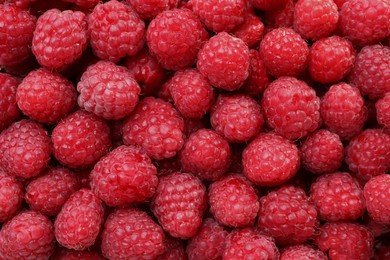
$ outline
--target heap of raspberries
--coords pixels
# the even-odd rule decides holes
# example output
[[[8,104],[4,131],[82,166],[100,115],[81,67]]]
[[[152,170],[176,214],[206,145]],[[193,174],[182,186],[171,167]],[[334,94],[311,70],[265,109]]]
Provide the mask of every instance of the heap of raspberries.
[[[0,0],[0,260],[154,260],[390,260],[390,0],[46,0]]]

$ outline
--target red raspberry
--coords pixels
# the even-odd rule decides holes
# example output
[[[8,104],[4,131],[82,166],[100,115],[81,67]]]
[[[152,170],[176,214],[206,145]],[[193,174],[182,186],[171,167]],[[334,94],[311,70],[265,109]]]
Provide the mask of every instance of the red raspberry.
[[[260,229],[274,238],[278,244],[297,244],[305,242],[313,236],[317,225],[317,211],[314,205],[312,205],[303,190],[294,186],[283,186],[260,199],[260,205],[258,225]]]
[[[250,58],[248,46],[240,39],[229,35],[225,31],[214,36],[207,42],[203,46],[198,55],[197,67],[202,74],[209,80],[210,84],[217,88],[232,91],[237,89],[242,85],[249,75]]]
[[[350,72],[355,60],[355,51],[351,43],[346,39],[336,36],[332,36],[332,37],[320,39],[313,44],[310,50],[308,68],[311,78],[321,83],[328,83],[340,81]]]
[[[30,4],[30,0],[0,0],[0,4],[13,5],[22,9],[26,9]]]
[[[60,211],[63,205],[73,193],[77,191],[80,187],[80,183],[78,177],[72,172],[65,168],[55,167],[57,168],[49,168],[45,173],[45,174],[31,181],[26,187],[26,191],[25,198],[31,209],[38,211],[49,216],[56,216]]]
[[[217,221],[224,225],[234,227],[242,227],[254,224],[255,219],[259,210],[259,200],[255,190],[251,182],[241,175],[231,175],[211,184],[209,188],[209,198],[210,210]]]
[[[0,132],[14,122],[18,118],[20,114],[16,101],[16,94],[19,83],[17,79],[8,74],[0,73],[0,128]]]
[[[382,224],[384,223],[379,223],[375,221],[367,214],[369,216],[363,215],[364,220],[364,224],[371,232],[374,236],[376,238],[386,234],[390,232],[390,225]],[[367,205],[367,201],[366,199],[366,203]]]
[[[250,52],[250,68],[249,75],[246,81],[243,86],[238,90],[241,92],[249,95],[256,96],[262,94],[268,85],[269,81],[268,75],[265,66],[264,62],[261,57],[258,51],[251,49]]]
[[[128,146],[120,146],[112,151],[98,162],[96,164],[90,175],[92,189],[108,206],[126,206],[135,202],[142,202],[152,197],[156,189],[158,183],[157,172],[149,157],[138,147]]]
[[[14,123],[0,134],[0,166],[10,175],[24,178],[28,178],[36,176],[42,172],[50,161],[51,147],[50,139],[46,130],[39,124],[26,119]]]
[[[142,147],[151,158],[159,160],[172,157],[181,149],[184,143],[184,133],[183,135],[184,125],[183,120],[172,105],[162,100],[151,97],[147,97],[141,101],[131,114],[124,122],[122,132],[123,130],[123,140],[126,145],[137,145]]]
[[[209,129],[200,129],[189,136],[189,137],[185,143],[183,148],[180,153],[180,160],[183,170],[197,175],[206,180],[216,180],[225,174],[229,167],[231,159],[231,151],[228,142],[214,131]]]
[[[336,5],[337,5],[338,9],[342,9],[341,8],[345,2],[350,1],[348,0],[333,0]]]
[[[249,13],[248,14],[243,23],[237,27],[231,32],[235,37],[239,38],[245,42],[248,46],[248,47],[252,47],[257,43],[259,43],[263,35],[264,29],[264,25],[261,20],[260,18],[253,14]]]
[[[301,148],[302,161],[302,165],[308,170],[313,173],[318,174],[333,172],[337,170],[341,165],[344,158],[344,148],[342,143],[338,135],[327,130],[321,129],[308,136],[306,140],[303,141]]]
[[[364,196],[366,200],[367,208],[368,213],[373,220],[382,224],[390,225],[390,202],[388,199],[390,195],[390,175],[386,174],[381,175],[377,176],[368,181],[364,187]]]
[[[283,8],[287,4],[288,0],[251,0],[252,6],[258,9],[266,11],[279,10]]]
[[[102,59],[116,62],[127,55],[134,55],[142,49],[144,44],[145,25],[136,12],[129,6],[116,0],[112,0],[105,3],[99,3],[88,17],[88,23],[91,34],[91,39],[90,43],[95,55]]]
[[[300,165],[300,156],[298,148],[288,140],[278,135],[271,133],[261,133],[247,146],[243,152],[242,162],[245,175],[253,182],[258,185],[267,186],[275,186],[284,183],[296,174]]]
[[[66,117],[62,121],[57,124],[52,133],[53,150],[53,154],[60,163],[72,168],[85,168],[94,165],[102,156],[106,154],[111,145],[109,133],[109,128],[106,123],[95,115],[86,111],[79,110]]]
[[[204,260],[221,259],[223,251],[225,247],[226,240],[228,233],[225,228],[212,218],[209,218],[204,220],[203,224],[197,235],[189,240],[186,251],[188,255],[189,260]]]
[[[73,3],[78,6],[82,8],[91,9],[95,7],[99,2],[99,0],[62,0],[65,2]]]
[[[166,248],[164,253],[163,254],[158,256],[156,260],[187,260],[187,256],[186,254],[184,245],[183,240],[171,238],[166,236],[165,239]]]
[[[287,1],[286,5],[282,8],[280,9],[276,9],[265,13],[265,21],[272,26],[276,28],[281,27],[292,28],[293,26],[294,17],[295,5],[296,0],[287,0]]]
[[[81,251],[77,251],[64,248],[59,248],[50,259],[53,260],[78,260],[82,259],[95,260],[106,260],[100,254],[87,250]]]
[[[170,93],[174,102],[174,104],[177,109],[184,117],[191,118],[201,118],[209,111],[214,100],[214,90],[203,76],[198,70],[194,69],[185,69],[176,72],[172,78],[167,82]]]
[[[345,83],[339,83],[331,86],[324,96],[321,102],[321,114],[324,124],[333,132],[339,135],[341,139],[350,139],[361,131],[362,127],[363,127],[368,115],[364,100],[357,88]]]
[[[9,219],[21,208],[23,199],[24,192],[22,183],[19,182],[15,177],[7,175],[5,171],[0,167],[0,199],[1,197],[0,206],[0,223],[4,222]]]
[[[0,232],[0,259],[49,259],[54,250],[55,244],[55,239],[53,229],[53,225],[47,217],[37,212],[30,210],[20,213],[4,224]]]
[[[275,77],[286,76],[297,76],[305,70],[309,54],[309,49],[307,44],[298,33],[289,28],[279,28],[273,30],[266,34],[263,40],[261,41],[259,50],[268,72]]]
[[[344,35],[355,44],[362,46],[376,43],[382,40],[389,35],[390,21],[390,4],[388,1],[378,0],[351,0],[345,2],[340,11],[340,18],[339,27]]]
[[[133,7],[135,11],[139,14],[141,18],[146,20],[150,20],[154,18],[159,14],[166,10],[173,9],[177,7],[179,3],[179,0],[127,0],[126,2]]]
[[[390,74],[388,69],[385,69],[390,67],[390,48],[386,46],[378,45],[364,47],[357,56],[355,63],[350,75],[350,82],[357,86],[359,88],[363,95],[367,95],[371,99],[381,98],[386,92],[390,92]]]
[[[356,223],[343,223],[337,222],[335,223],[327,223],[319,229],[319,235],[315,237],[314,241],[323,252],[328,252],[330,259],[370,259],[373,255],[374,238],[366,227]]]
[[[159,61],[165,69],[178,70],[190,66],[194,64],[199,50],[203,42],[207,40],[208,34],[199,20],[189,9],[174,9],[159,14],[149,25],[147,32],[147,40],[150,51]]]
[[[76,105],[77,93],[71,82],[66,79],[65,77],[58,73],[49,71],[49,70],[42,68],[31,72],[26,76],[20,84],[17,90],[16,97],[18,105],[21,111],[32,119],[42,123],[53,124],[58,121],[73,109]]]
[[[376,115],[378,123],[384,126],[385,128],[390,129],[390,92],[389,92],[385,94],[383,98],[377,101],[375,105],[376,111]],[[1,126],[0,128],[1,130]]]
[[[102,243],[101,247],[104,257],[111,259],[153,259],[164,253],[165,247],[164,238],[165,236],[163,231],[160,226],[155,223],[146,213],[138,209],[130,208],[125,209],[120,209],[109,215],[104,226],[102,234]]]
[[[298,259],[313,260],[327,260],[328,258],[325,253],[317,249],[315,249],[311,246],[304,244],[300,245],[298,245],[290,246],[284,249],[285,250],[281,252],[280,260],[294,260]]]
[[[0,66],[9,66],[21,64],[31,55],[31,50],[30,48],[33,36],[33,32],[36,24],[36,18],[31,15],[29,11],[22,10],[12,5],[0,5],[0,22],[2,25],[0,28]]]
[[[244,229],[236,229],[231,232],[227,237],[226,246],[223,253],[223,259],[227,260],[244,259],[254,259],[275,260],[279,259],[279,253],[274,241],[270,238],[261,234],[260,232],[255,229],[251,228],[246,228]]]
[[[78,98],[78,103],[81,108],[85,108],[86,110],[106,119],[112,119],[116,120],[124,117],[133,111],[138,101],[140,92],[140,87],[128,70],[109,61],[99,61],[96,64],[89,66],[82,76],[77,86],[77,89],[80,94]]]
[[[198,231],[202,223],[203,213],[207,205],[207,198],[206,189],[200,180],[196,177],[190,174],[177,172],[166,176],[161,176],[152,205],[152,211],[166,232],[168,232],[171,236],[186,239],[193,237]]]

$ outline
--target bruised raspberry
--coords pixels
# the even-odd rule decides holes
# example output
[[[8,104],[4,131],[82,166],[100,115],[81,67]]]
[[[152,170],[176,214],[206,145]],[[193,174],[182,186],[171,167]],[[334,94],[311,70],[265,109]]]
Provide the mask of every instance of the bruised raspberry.
[[[135,11],[139,14],[141,18],[146,20],[150,20],[154,18],[159,14],[166,10],[173,9],[177,7],[179,3],[179,0],[127,0],[126,2],[133,7]]]
[[[12,217],[16,213],[18,212],[22,205],[23,197],[24,193],[23,192],[23,185],[13,176],[9,176],[4,170],[0,168],[0,199],[1,197],[0,206],[0,223],[4,222]]]
[[[377,222],[382,224],[389,225],[390,223],[390,203],[388,199],[390,192],[390,175],[386,174],[384,174],[374,177],[367,182],[364,187],[364,196],[366,200],[367,208],[368,213],[373,220]]]
[[[11,124],[19,117],[20,113],[17,105],[16,98],[16,94],[19,83],[17,79],[8,74],[4,73],[0,73],[0,128],[0,132]]]
[[[376,115],[378,123],[385,127],[385,128],[390,129],[390,92],[389,92],[385,94],[384,97],[379,100],[375,103],[376,113]]]
[[[252,47],[261,40],[264,30],[264,25],[259,17],[253,14],[249,13],[246,17],[244,22],[234,29],[231,33],[233,35],[238,38],[239,38],[245,42],[248,46],[248,47]]]

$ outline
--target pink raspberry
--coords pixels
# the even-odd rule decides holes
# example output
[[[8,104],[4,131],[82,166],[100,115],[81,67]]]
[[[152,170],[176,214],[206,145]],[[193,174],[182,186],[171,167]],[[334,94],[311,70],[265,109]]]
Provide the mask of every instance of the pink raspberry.
[[[111,259],[154,259],[158,256],[164,253],[165,247],[164,239],[165,235],[161,227],[154,222],[146,213],[138,209],[132,208],[125,209],[119,209],[109,215],[105,223],[102,235],[102,243],[101,247],[104,257]]]
[[[13,5],[19,8],[24,9],[28,8],[30,4],[30,0],[0,0],[0,4]]]
[[[24,192],[22,183],[19,182],[15,177],[7,175],[5,171],[0,167],[0,199],[1,197],[0,206],[0,223],[4,222],[9,219],[17,212],[18,212],[22,205]]]
[[[332,37],[320,39],[313,44],[310,50],[308,68],[311,78],[321,83],[327,83],[336,82],[342,80],[351,70],[355,60],[355,51],[351,43],[346,39],[336,36],[332,36]]]
[[[59,73],[53,72],[43,68],[30,72],[23,80],[20,84],[17,90],[16,97],[18,105],[21,111],[32,119],[42,123],[54,124],[71,111],[76,105],[77,93],[72,83]]]
[[[373,220],[379,223],[383,224],[390,225],[390,202],[388,199],[390,195],[390,175],[386,174],[383,174],[378,176],[374,177],[368,181],[364,187],[364,196],[366,200],[367,208],[368,213]]]
[[[123,130],[123,140],[126,145],[137,145],[142,147],[151,158],[159,160],[172,157],[181,149],[184,143],[184,133],[183,135],[184,125],[183,120],[171,104],[162,100],[151,97],[146,97],[141,101],[130,115],[124,122],[122,132]]]
[[[296,174],[300,165],[300,156],[298,148],[288,140],[280,136],[273,133],[261,133],[244,149],[242,157],[242,162],[244,173],[248,178],[250,180],[258,185],[267,186],[275,186],[286,182]]]
[[[158,256],[156,260],[187,260],[187,256],[183,241],[183,240],[170,237],[166,236],[165,239],[165,243],[166,247],[164,252],[163,254]]]
[[[173,9],[177,7],[179,3],[179,0],[127,0],[126,2],[133,7],[135,11],[139,14],[141,18],[147,20],[151,20],[164,11],[171,9]]]
[[[294,15],[296,0],[287,0],[287,1],[286,5],[282,8],[280,9],[276,9],[265,13],[265,22],[276,28],[281,27],[292,28],[293,26],[294,19]]]
[[[4,224],[0,232],[0,259],[49,259],[54,250],[55,244],[55,239],[53,229],[53,225],[47,217],[37,212],[30,210],[20,213]]]
[[[238,90],[241,92],[253,96],[257,96],[263,93],[267,87],[269,82],[269,78],[266,70],[264,62],[261,57],[258,51],[251,49],[250,52],[250,62],[249,75],[246,81],[243,86]]]
[[[52,132],[53,154],[60,163],[72,168],[85,168],[94,165],[102,156],[106,154],[111,145],[109,133],[109,128],[105,121],[104,121],[93,114],[83,110],[79,110],[66,117],[56,125]]]
[[[260,48],[259,50],[268,72],[274,77],[287,76],[297,76],[303,72],[306,68],[309,54],[309,49],[307,44],[298,33],[289,28],[278,28],[268,32],[260,43]]]
[[[375,103],[376,113],[378,115],[376,115],[378,123],[385,127],[385,128],[390,129],[390,92],[388,92],[379,100]]]
[[[129,6],[116,0],[112,0],[105,3],[99,3],[88,17],[88,23],[91,34],[91,39],[90,44],[96,56],[102,59],[116,62],[127,55],[134,55],[142,49],[144,44],[145,25],[136,12]]]
[[[60,248],[55,251],[55,252],[50,259],[53,260],[77,260],[81,259],[96,260],[106,260],[101,255],[95,252],[89,251],[90,250],[77,251],[64,248]]]
[[[208,180],[216,180],[225,174],[228,169],[230,164],[231,152],[228,142],[213,130],[207,129],[200,129],[189,136],[180,153],[180,160],[183,170],[197,175],[203,179]]]
[[[91,9],[95,7],[99,2],[99,0],[62,0],[65,2],[73,3],[78,6],[82,8]]]
[[[259,200],[255,190],[251,182],[247,180],[244,176],[235,174],[237,175],[231,175],[212,183],[209,188],[209,198],[210,210],[217,221],[224,225],[232,227],[242,227],[255,224],[254,222],[259,210]]]
[[[19,83],[17,79],[8,74],[4,73],[0,73],[0,111],[0,132],[14,122],[18,118],[20,114],[16,101],[16,94]]]
[[[152,211],[165,231],[169,233],[171,236],[186,239],[195,236],[202,224],[202,217],[207,205],[207,198],[206,189],[200,180],[196,177],[190,174],[177,172],[160,178],[158,186],[152,204]]]
[[[120,146],[112,151],[106,156],[101,159],[95,166],[91,173],[90,177],[92,190],[109,206],[126,206],[132,203],[138,202],[142,202],[152,197],[156,189],[158,183],[157,172],[149,157],[138,147],[128,146]]]
[[[300,245],[298,245],[290,246],[284,249],[281,254],[280,259],[281,260],[294,260],[298,259],[313,260],[327,260],[328,258],[325,253],[308,245],[304,244]]]
[[[257,43],[259,43],[263,35],[264,29],[264,25],[259,17],[253,14],[249,13],[248,14],[243,23],[237,27],[231,32],[235,37],[239,38],[245,42],[248,46],[248,47],[252,47]]]
[[[39,123],[24,119],[14,123],[0,134],[0,166],[9,174],[17,177],[28,178],[36,176],[42,172],[46,167],[50,160],[51,148],[51,143],[47,132]]]
[[[288,1],[289,0],[251,0],[252,6],[258,9],[266,11],[279,10],[285,7]]]
[[[231,36],[225,32],[222,32],[210,38],[210,40],[204,44],[198,55],[197,67],[200,72],[209,80],[210,84],[217,88],[229,91],[237,90],[249,76],[250,56],[248,47],[241,39]]]
[[[173,70],[177,70],[194,65],[198,52],[201,47],[202,43],[208,39],[208,34],[199,20],[189,9],[174,9],[162,13],[150,22],[147,32],[147,41],[150,51],[158,60],[165,69]]]
[[[99,61],[96,64],[89,66],[82,76],[77,86],[77,89],[80,94],[78,97],[78,103],[81,108],[85,108],[86,110],[106,119],[112,119],[116,120],[124,117],[132,112],[138,102],[140,92],[140,88],[130,72],[125,68],[108,61]]]

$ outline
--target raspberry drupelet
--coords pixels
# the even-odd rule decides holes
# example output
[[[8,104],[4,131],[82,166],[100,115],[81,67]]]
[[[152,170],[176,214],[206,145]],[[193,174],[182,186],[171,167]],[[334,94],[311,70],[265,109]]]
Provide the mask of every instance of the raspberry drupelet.
[[[6,128],[11,124],[19,117],[20,113],[17,105],[16,98],[16,94],[19,82],[18,80],[9,74],[4,73],[0,73],[0,101],[1,99],[0,106],[0,132]]]
[[[0,202],[0,223],[4,222],[12,217],[19,211],[22,206],[24,192],[22,183],[18,181],[16,177],[7,175],[4,170],[0,168],[0,197],[2,198]]]

